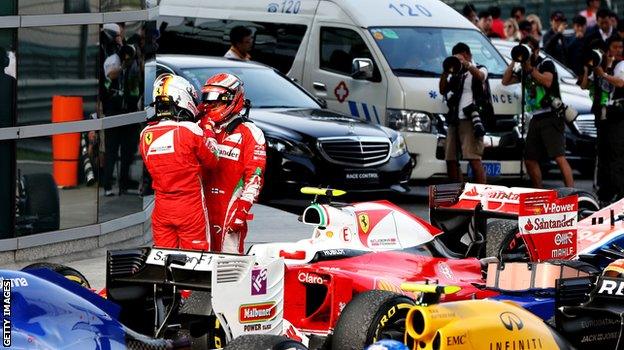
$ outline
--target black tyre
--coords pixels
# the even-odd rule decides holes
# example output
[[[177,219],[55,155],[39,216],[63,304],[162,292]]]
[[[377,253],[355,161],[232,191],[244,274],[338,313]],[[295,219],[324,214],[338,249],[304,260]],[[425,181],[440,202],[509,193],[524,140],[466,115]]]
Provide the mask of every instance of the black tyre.
[[[32,224],[34,233],[59,230],[60,224],[60,207],[57,186],[51,174],[43,173],[23,175],[21,180],[23,183],[25,196],[24,211],[24,216],[33,216],[37,218]]]
[[[192,323],[189,325],[191,329],[180,332],[180,335],[189,335],[190,337],[192,350],[214,349],[222,349],[226,342],[225,331],[218,319],[213,313],[211,296],[210,292],[203,292],[193,291],[189,297],[180,308],[180,314],[198,315],[203,316],[208,316],[207,322],[203,322],[207,318],[201,318],[202,322]]]
[[[595,194],[590,192],[574,188],[564,187],[556,190],[559,197],[563,197],[573,195],[578,195],[578,221],[590,215],[594,212],[600,209],[599,202]]]
[[[60,264],[44,262],[45,263],[34,263],[27,266],[21,270],[33,269],[46,268],[58,273],[62,275],[68,279],[77,283],[86,288],[90,289],[91,287],[86,277],[77,270],[71,267]]]
[[[518,226],[517,221],[513,220],[499,219],[488,220],[486,232],[486,257],[497,257],[503,243],[509,235],[515,235],[518,231]]]
[[[235,339],[225,347],[225,350],[308,350],[302,343],[287,338],[283,336],[273,335],[244,335]]]
[[[360,350],[381,339],[390,339],[403,341],[405,330],[405,319],[408,311],[414,304],[414,300],[406,296],[388,291],[374,290],[356,295],[343,310],[335,328],[332,338],[332,350]]]

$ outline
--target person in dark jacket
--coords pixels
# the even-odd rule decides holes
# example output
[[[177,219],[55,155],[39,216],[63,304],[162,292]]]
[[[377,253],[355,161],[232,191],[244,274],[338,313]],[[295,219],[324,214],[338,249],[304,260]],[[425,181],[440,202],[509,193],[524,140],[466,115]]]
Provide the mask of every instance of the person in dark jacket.
[[[550,21],[551,27],[543,37],[543,48],[545,52],[560,62],[567,65],[568,61],[567,49],[565,45],[565,39],[563,35],[564,32],[567,27],[567,20],[562,11],[554,11],[550,17]]]

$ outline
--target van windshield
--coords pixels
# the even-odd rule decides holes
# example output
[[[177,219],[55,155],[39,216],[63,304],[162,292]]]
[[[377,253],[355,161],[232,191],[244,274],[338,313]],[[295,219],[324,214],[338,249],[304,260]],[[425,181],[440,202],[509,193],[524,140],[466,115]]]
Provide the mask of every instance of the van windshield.
[[[454,45],[460,42],[464,42],[470,47],[475,64],[486,66],[491,77],[501,77],[507,65],[505,61],[486,37],[476,30],[468,29],[415,27],[376,27],[368,29],[384,55],[394,74],[398,76],[409,76],[432,77],[439,76],[442,72],[442,63],[446,57],[450,56]]]

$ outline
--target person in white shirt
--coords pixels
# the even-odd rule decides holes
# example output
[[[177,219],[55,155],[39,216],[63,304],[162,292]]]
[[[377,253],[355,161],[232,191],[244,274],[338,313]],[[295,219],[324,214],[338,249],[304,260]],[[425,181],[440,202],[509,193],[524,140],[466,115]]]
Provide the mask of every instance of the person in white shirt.
[[[587,19],[587,27],[590,28],[596,25],[596,14],[599,8],[600,8],[601,0],[587,0],[586,3],[587,3],[587,7],[586,9],[579,12],[579,14]]]
[[[232,59],[244,60],[247,61],[251,59],[250,52],[253,46],[253,32],[249,28],[242,26],[235,26],[230,32],[230,38],[231,46],[229,50],[225,53],[224,57]]]
[[[440,93],[446,96],[449,112],[446,119],[449,126],[447,134],[445,155],[448,175],[451,181],[463,182],[463,177],[459,162],[459,156],[469,162],[474,174],[474,183],[485,183],[486,177],[481,160],[483,155],[484,148],[483,137],[486,132],[480,119],[481,103],[485,91],[484,87],[487,82],[488,70],[484,67],[473,64],[470,48],[464,43],[460,42],[453,47],[452,54],[460,60],[462,66],[461,71],[451,74],[447,70],[441,74],[439,86]]]

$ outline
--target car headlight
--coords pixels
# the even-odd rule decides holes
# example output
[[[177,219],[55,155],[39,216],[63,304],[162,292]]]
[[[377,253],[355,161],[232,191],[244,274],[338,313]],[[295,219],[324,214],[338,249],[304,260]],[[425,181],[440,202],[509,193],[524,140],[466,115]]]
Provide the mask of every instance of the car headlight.
[[[406,143],[402,135],[398,135],[398,136],[392,143],[391,154],[390,152],[391,157],[397,157],[402,155],[407,152],[407,148]]]
[[[299,156],[310,155],[311,151],[303,144],[297,144],[293,142],[287,140],[270,137],[266,137],[266,142],[268,147],[273,149],[277,151],[277,152]]]
[[[399,131],[430,133],[432,132],[432,119],[429,113],[418,111],[409,110],[387,109],[388,122],[388,126],[393,129]]]

